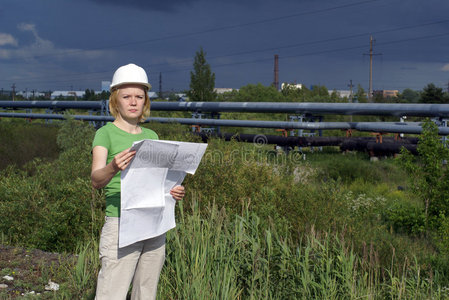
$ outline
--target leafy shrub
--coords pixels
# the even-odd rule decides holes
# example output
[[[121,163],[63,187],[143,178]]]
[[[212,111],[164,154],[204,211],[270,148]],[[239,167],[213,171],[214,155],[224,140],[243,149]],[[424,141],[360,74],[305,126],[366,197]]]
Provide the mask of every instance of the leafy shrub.
[[[370,183],[378,183],[384,181],[389,178],[399,175],[396,170],[397,168],[388,161],[374,162],[369,162],[367,155],[359,153],[350,153],[346,155],[342,155],[335,160],[335,155],[324,155],[320,156],[320,160],[316,161],[316,165],[318,166],[320,171],[316,175],[324,180],[336,180],[340,179],[342,183],[349,184],[357,180],[364,181]]]
[[[52,160],[58,158],[59,150],[56,140],[57,132],[60,127],[50,124],[34,123],[29,123],[24,120],[1,120],[0,125],[0,170],[5,168],[11,164],[22,166],[36,157],[44,158]]]
[[[441,141],[438,135],[438,128],[434,123],[427,120],[423,125],[423,132],[420,138],[417,149],[419,156],[412,156],[407,150],[403,149],[401,159],[397,161],[410,175],[410,187],[414,193],[416,193],[423,202],[425,209],[426,218],[433,217],[437,217],[442,213],[449,216],[449,171],[445,164],[449,159],[449,150]],[[431,223],[426,220],[426,224],[430,225]]]
[[[71,149],[78,149],[84,151],[90,149],[95,132],[92,126],[85,122],[80,121],[76,121],[69,116],[67,116],[67,120],[60,129],[58,133],[57,140],[58,145],[63,151]]]
[[[426,218],[423,210],[421,207],[411,206],[410,203],[395,203],[384,212],[384,216],[386,224],[392,228],[395,232],[408,234],[413,235],[419,235],[425,232],[425,220]]]
[[[359,194],[356,197],[351,190],[345,196],[345,200],[347,204],[352,216],[355,216],[359,218],[363,218],[367,222],[366,218],[370,216],[377,215],[381,211],[382,211],[385,205],[386,200],[383,196],[370,197],[363,193]]]
[[[16,244],[54,251],[67,251],[74,250],[78,243],[98,233],[101,216],[101,195],[91,190],[90,185],[90,145],[94,130],[88,124],[68,119],[63,125],[58,136],[58,140],[63,150],[58,159],[52,162],[46,162],[36,159],[27,165],[24,171],[11,166],[4,170],[0,179],[0,231],[10,237],[11,241]]]
[[[423,125],[423,131],[420,137],[417,149],[419,156],[413,156],[407,151],[403,149],[401,158],[397,161],[410,175],[409,187],[417,196],[421,200],[424,207],[422,215],[424,216],[424,227],[426,234],[440,253],[448,254],[449,242],[447,236],[449,229],[447,218],[449,214],[449,170],[446,163],[449,159],[449,149],[442,143],[438,133],[438,127],[432,122],[427,119]]]

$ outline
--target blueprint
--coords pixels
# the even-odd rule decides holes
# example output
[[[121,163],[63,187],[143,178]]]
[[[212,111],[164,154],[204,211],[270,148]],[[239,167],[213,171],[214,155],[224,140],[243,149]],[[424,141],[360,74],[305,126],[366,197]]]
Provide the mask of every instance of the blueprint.
[[[174,213],[176,202],[169,193],[172,188],[182,183],[187,173],[194,174],[207,148],[207,144],[157,140],[143,140],[134,143],[131,150],[136,150],[136,154],[127,169],[121,172],[121,210],[119,234],[119,247],[124,247],[133,243],[163,234],[176,226]]]

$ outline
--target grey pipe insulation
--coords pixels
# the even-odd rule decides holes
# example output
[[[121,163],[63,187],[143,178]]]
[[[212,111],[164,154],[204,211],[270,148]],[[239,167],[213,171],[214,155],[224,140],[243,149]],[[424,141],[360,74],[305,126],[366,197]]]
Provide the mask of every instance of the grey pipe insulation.
[[[348,115],[406,116],[437,117],[449,117],[449,104],[407,104],[385,103],[313,103],[301,102],[297,103],[275,102],[179,102],[153,101],[151,104],[151,109],[157,111],[184,111],[208,113],[229,112],[278,113],[286,113],[312,115],[333,114]],[[91,109],[100,110],[107,107],[108,100],[102,100],[100,101],[0,101],[0,108],[6,109],[33,108],[62,109]]]
[[[211,126],[243,127],[262,128],[269,128],[291,130],[295,129],[316,130],[333,130],[331,129],[347,130],[351,129],[361,131],[418,134],[422,133],[422,128],[419,123],[415,122],[349,122],[296,122],[274,121],[260,121],[238,120],[207,119],[185,118],[169,118],[151,117],[144,122],[173,123],[178,123],[186,125]],[[65,119],[67,116],[60,114],[45,114],[23,113],[4,113],[0,112],[0,117],[38,119]],[[72,115],[72,117],[78,120],[102,122],[113,121],[113,117],[109,116],[79,115]],[[438,127],[439,135],[449,135],[449,127]]]

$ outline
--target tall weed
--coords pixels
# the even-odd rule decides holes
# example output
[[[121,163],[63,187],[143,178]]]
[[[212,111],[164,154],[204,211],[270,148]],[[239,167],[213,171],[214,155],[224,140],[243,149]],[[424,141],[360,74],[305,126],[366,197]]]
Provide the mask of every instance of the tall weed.
[[[390,258],[390,266],[384,271],[378,263],[373,245],[368,247],[366,256],[359,256],[353,251],[351,242],[346,240],[344,235],[335,235],[324,232],[318,232],[313,228],[301,238],[300,243],[295,243],[290,235],[280,235],[275,226],[263,230],[259,217],[246,209],[243,215],[231,216],[214,204],[204,207],[202,216],[197,202],[192,202],[191,214],[185,214],[181,206],[177,229],[168,232],[166,264],[161,275],[158,294],[161,299],[356,299],[361,298],[382,299],[386,297],[394,299],[431,298],[442,291],[435,287],[432,278],[426,277],[418,262],[400,265]],[[382,278],[381,273],[387,273]]]

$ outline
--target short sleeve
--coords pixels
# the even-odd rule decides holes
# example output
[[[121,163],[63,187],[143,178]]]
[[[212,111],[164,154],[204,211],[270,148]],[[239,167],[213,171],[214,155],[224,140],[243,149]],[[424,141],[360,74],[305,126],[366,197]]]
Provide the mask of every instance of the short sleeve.
[[[108,132],[105,128],[101,127],[103,128],[98,129],[95,135],[94,139],[92,143],[92,149],[96,146],[102,146],[108,149],[110,149],[110,140]]]

